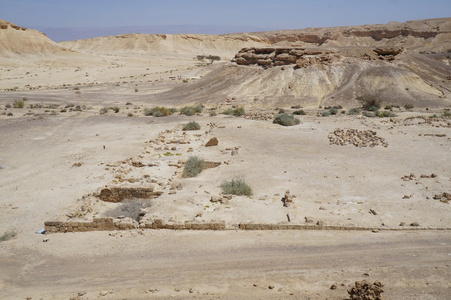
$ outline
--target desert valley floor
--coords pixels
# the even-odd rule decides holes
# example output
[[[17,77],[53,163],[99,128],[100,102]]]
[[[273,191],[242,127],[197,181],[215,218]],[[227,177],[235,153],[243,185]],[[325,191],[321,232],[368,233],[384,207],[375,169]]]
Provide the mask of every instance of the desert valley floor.
[[[0,263],[0,299],[348,299],[348,290],[356,281],[383,282],[383,299],[447,299],[451,297],[451,135],[449,62],[403,51],[388,50],[397,58],[392,62],[379,57],[377,61],[363,62],[353,70],[369,76],[361,80],[341,67],[356,63],[356,50],[339,50],[330,67],[314,57],[301,63],[268,68],[256,65],[238,65],[230,60],[243,47],[263,47],[266,39],[255,37],[232,47],[225,41],[204,43],[209,51],[224,58],[209,65],[193,59],[202,47],[196,44],[153,52],[111,51],[96,48],[102,41],[60,42],[63,53],[41,56],[8,54],[0,66]],[[372,111],[352,113],[363,101],[345,98],[376,86],[383,100],[379,116],[374,117]],[[241,178],[252,187],[252,196],[223,195],[220,184],[232,178]],[[197,177],[187,178],[181,176],[185,163],[192,155],[204,159],[208,164]],[[324,94],[322,98],[296,99],[296,84],[304,86],[303,76],[318,84],[319,88],[299,93]],[[151,199],[102,199],[103,194],[115,190],[133,193],[151,192]],[[298,125],[282,126],[272,122],[279,113],[297,113]],[[177,109],[171,116],[158,117],[149,115],[149,110],[157,106]],[[112,228],[87,229],[87,225],[110,217]],[[349,80],[349,85],[330,87],[341,74]],[[180,113],[182,107],[197,107],[199,111],[191,116]],[[182,130],[192,120],[200,125],[200,130]],[[249,62],[249,53],[234,59]],[[244,107],[245,113],[234,116],[233,111]],[[205,147],[215,137],[218,143]],[[35,233],[43,228],[47,229],[47,234]],[[138,46],[139,37],[130,37]]]

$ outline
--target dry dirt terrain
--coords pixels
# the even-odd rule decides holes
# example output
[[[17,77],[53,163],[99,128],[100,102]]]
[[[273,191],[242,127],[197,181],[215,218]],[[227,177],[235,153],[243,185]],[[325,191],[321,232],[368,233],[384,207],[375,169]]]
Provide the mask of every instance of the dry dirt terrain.
[[[434,19],[382,25],[218,36],[190,35],[130,35],[54,43],[39,32],[0,21],[0,299],[349,299],[348,291],[356,281],[383,282],[383,299],[451,299],[451,154],[451,69],[449,62],[451,19]],[[225,195],[219,185],[233,178],[243,178],[252,189],[252,196]],[[194,155],[209,163],[196,178],[182,177],[186,161]],[[283,112],[296,114],[299,124],[288,127],[273,123],[274,117]],[[178,109],[171,116],[159,117],[148,115],[155,106]],[[196,55],[219,55],[221,60],[212,64],[198,62]],[[198,106],[198,112],[188,117],[180,112],[184,106]],[[194,120],[201,130],[184,131],[183,126]],[[225,115],[223,111],[244,108],[243,116]],[[381,106],[377,112],[360,108],[367,103]],[[218,139],[217,145],[205,147],[212,138]],[[42,227],[48,230],[46,235],[37,233]],[[124,192],[133,197],[119,197]]]

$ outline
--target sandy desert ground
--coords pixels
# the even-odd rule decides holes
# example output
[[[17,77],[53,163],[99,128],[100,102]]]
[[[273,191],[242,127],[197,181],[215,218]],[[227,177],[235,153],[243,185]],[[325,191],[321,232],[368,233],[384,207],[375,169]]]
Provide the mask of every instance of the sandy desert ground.
[[[7,59],[0,66],[0,149],[0,235],[13,238],[0,242],[0,299],[348,299],[347,291],[357,280],[382,281],[385,299],[446,299],[451,297],[451,221],[450,217],[451,175],[451,119],[449,113],[450,82],[442,76],[451,69],[443,61],[434,72],[424,66],[402,89],[414,95],[423,95],[412,108],[392,107],[392,117],[374,118],[347,113],[360,102],[356,100],[345,102],[336,115],[321,116],[329,110],[306,101],[302,108],[307,114],[297,116],[300,125],[285,127],[272,122],[281,108],[290,113],[298,109],[281,95],[281,101],[265,101],[260,91],[240,88],[224,91],[221,84],[236,87],[238,78],[258,75],[266,78],[261,89],[279,86],[300,71],[266,70],[256,66],[237,66],[229,60],[243,47],[268,46],[268,39],[246,37],[242,43],[216,42],[206,37],[207,51],[224,59],[209,65],[200,65],[193,57],[201,52],[191,44],[175,49],[107,52],[110,42],[79,41],[61,43],[70,50],[44,55],[2,53]],[[104,187],[153,188],[163,195],[147,201],[141,224],[159,219],[168,224],[224,222],[226,230],[204,231],[136,228],[127,230],[37,234],[46,221],[88,221],[109,215],[135,228],[140,223],[116,213],[123,203],[104,202],[97,196]],[[224,198],[219,187],[222,182],[236,176],[243,177],[252,188],[254,195]],[[240,224],[254,224],[332,226],[346,230],[243,230]],[[160,106],[180,108],[203,104],[202,112],[190,117],[177,112],[167,117],[145,116],[145,109]],[[192,155],[218,164],[202,171],[196,178],[182,178],[183,164]],[[357,132],[366,134],[359,143],[368,143],[367,148],[345,143]],[[246,115],[239,117],[221,114],[225,109],[245,107]],[[194,120],[202,127],[196,131],[183,131],[182,126]],[[288,189],[294,198],[286,208],[282,199]],[[204,147],[213,136],[219,140],[218,146]],[[428,88],[409,91],[418,82],[428,84]],[[24,100],[24,108],[13,108],[15,100]],[[355,130],[348,136],[339,138],[340,130]],[[417,56],[408,54],[405,58],[417,63]],[[395,99],[382,106],[402,104]],[[323,99],[334,106],[331,95]],[[428,60],[422,66],[439,64]],[[403,58],[396,66],[408,65]],[[138,39],[134,45],[146,44]],[[95,48],[96,43],[107,47]]]

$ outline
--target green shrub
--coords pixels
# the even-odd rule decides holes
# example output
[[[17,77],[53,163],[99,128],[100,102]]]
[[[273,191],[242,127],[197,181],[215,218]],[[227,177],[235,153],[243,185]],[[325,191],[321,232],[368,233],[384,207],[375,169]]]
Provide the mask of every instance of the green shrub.
[[[282,114],[286,113],[286,110],[283,108],[276,108],[275,110],[279,111],[278,112],[278,114]]]
[[[451,116],[451,112],[448,110],[444,110],[443,112],[443,116],[446,117],[450,117]]]
[[[338,109],[334,108],[330,108],[332,109],[329,109],[329,113],[332,115],[336,115],[338,113]]]
[[[185,164],[184,171],[183,169],[182,177],[187,178],[196,177],[203,169],[205,164],[204,160],[196,156],[191,156],[193,157],[189,157]]]
[[[371,112],[365,111],[361,113],[363,114],[362,115],[366,117],[371,117],[369,118],[374,117],[376,116],[376,112]]]
[[[187,116],[193,116],[196,112],[195,108],[191,107],[184,107],[180,110],[180,114],[183,114]]]
[[[384,109],[387,110],[392,110],[393,106],[394,105],[387,105],[387,107],[386,105]]]
[[[173,114],[173,113],[177,111],[175,108],[157,107],[155,107],[150,109],[146,108],[145,107],[144,114],[147,116],[161,117],[165,116],[169,116]]]
[[[22,100],[16,99],[13,104],[13,107],[16,108],[24,108],[24,101]]]
[[[322,117],[326,117],[330,116],[330,112],[328,111],[326,111],[321,114]]]
[[[301,121],[293,116],[295,115],[289,115],[285,113],[283,114],[281,114],[277,115],[273,121],[273,123],[282,125],[283,126],[291,126],[298,125],[300,122]]]
[[[200,130],[201,127],[200,126],[197,122],[193,121],[189,122],[183,126],[183,131],[194,130]]]
[[[120,109],[119,107],[112,107],[109,109],[111,109],[116,113],[117,113],[121,110]]]
[[[292,113],[295,115],[306,115],[305,111],[301,110],[297,110]]]
[[[356,108],[351,108],[348,113],[348,115],[356,115],[360,113],[360,109]]]
[[[239,116],[237,117],[244,115],[245,113],[245,111],[243,107],[238,107],[240,108],[232,109],[230,108],[223,112],[223,114],[228,115]]]
[[[404,107],[406,110],[413,109],[414,107],[414,105],[410,104],[405,104]]]
[[[252,194],[252,188],[245,182],[244,178],[238,177],[230,180],[227,180],[221,183],[220,187],[222,190],[223,194],[231,194],[240,196],[241,195],[251,196]]]
[[[385,111],[381,112],[377,112],[377,116],[381,118],[386,117],[395,117],[395,114],[391,113],[393,112],[388,111]]]

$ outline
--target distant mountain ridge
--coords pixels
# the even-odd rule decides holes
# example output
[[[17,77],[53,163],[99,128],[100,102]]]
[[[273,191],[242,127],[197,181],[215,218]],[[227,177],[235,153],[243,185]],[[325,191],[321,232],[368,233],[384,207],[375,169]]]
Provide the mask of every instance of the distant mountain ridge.
[[[56,42],[93,38],[105,36],[113,36],[133,33],[148,34],[201,34],[216,35],[232,33],[247,32],[256,32],[274,30],[270,28],[261,28],[249,26],[232,26],[210,25],[151,25],[149,26],[134,26],[112,27],[79,27],[65,28],[39,27],[33,27],[36,29],[46,34],[50,38]]]

